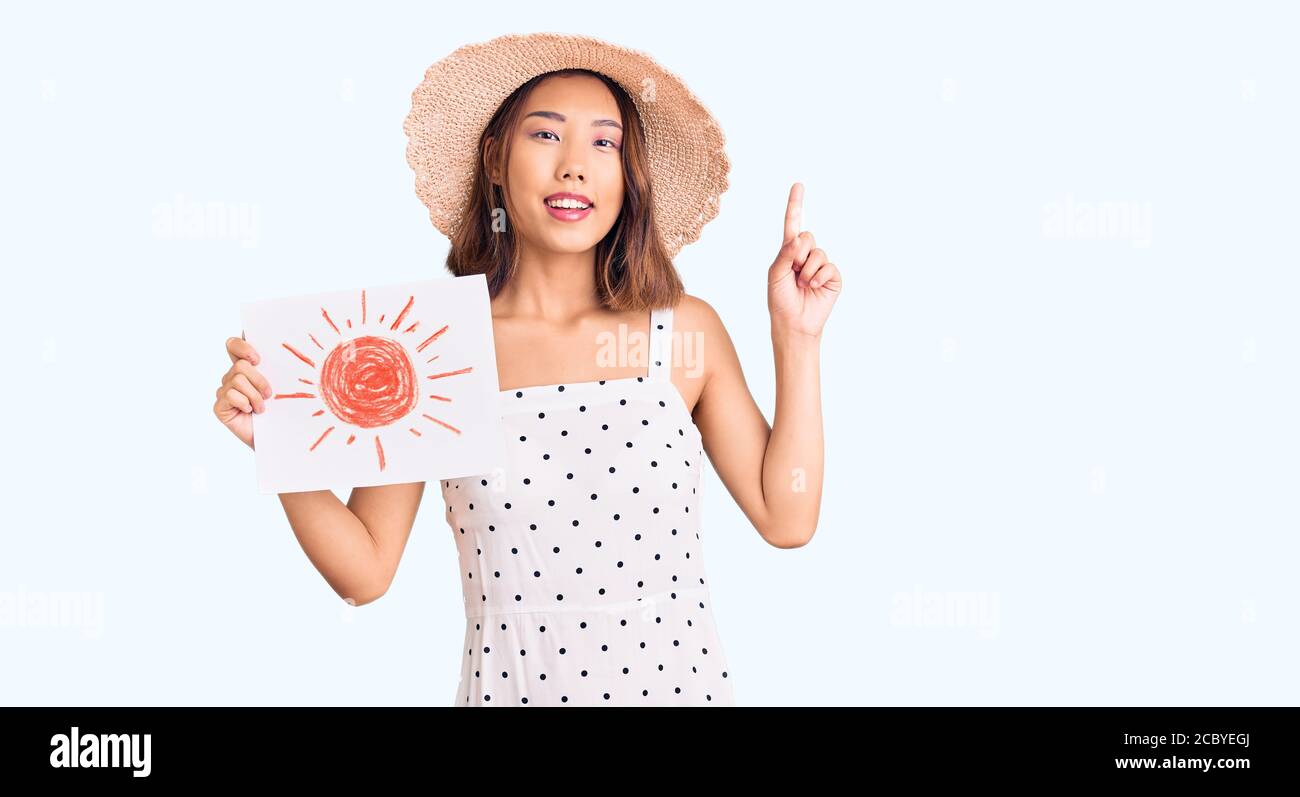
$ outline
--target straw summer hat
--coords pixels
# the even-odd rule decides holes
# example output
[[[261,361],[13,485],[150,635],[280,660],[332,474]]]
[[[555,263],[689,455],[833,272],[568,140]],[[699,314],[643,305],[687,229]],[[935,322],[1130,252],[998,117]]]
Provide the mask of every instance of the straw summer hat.
[[[550,33],[502,36],[489,41],[463,46],[430,66],[412,94],[412,107],[402,126],[408,138],[406,157],[415,174],[415,192],[428,208],[433,226],[450,238],[458,228],[470,195],[480,135],[501,103],[517,88],[539,74],[567,68],[589,69],[611,78],[627,92],[640,115],[647,141],[656,223],[670,258],[699,237],[702,227],[718,215],[720,195],[728,188],[729,161],[724,150],[724,135],[716,120],[680,79],[645,54],[590,37]]]

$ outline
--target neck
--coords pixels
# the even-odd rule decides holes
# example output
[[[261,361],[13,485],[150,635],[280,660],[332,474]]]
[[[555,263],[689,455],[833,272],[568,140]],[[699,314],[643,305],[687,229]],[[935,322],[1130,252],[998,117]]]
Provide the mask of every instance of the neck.
[[[594,271],[595,249],[575,253],[540,251],[524,242],[521,248],[518,270],[493,302],[493,316],[524,316],[547,321],[564,322],[601,307],[596,292]]]

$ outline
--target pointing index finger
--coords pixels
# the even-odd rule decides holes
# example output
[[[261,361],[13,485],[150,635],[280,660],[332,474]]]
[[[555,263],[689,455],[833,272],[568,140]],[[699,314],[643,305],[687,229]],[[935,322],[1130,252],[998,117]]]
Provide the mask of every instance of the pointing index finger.
[[[799,234],[801,230],[803,189],[802,183],[796,182],[792,186],[789,194],[785,216],[784,227],[784,242],[788,242]]]

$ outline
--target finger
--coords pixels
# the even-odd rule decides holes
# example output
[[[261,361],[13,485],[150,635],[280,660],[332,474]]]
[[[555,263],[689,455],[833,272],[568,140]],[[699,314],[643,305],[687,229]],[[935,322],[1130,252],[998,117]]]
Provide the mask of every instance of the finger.
[[[221,384],[218,389],[218,394],[220,394],[229,387],[234,377],[240,373],[238,366],[239,359],[222,376]]]
[[[236,362],[241,358],[248,359],[255,365],[260,363],[260,358],[255,349],[242,338],[229,337],[227,341],[226,349],[233,363]]]
[[[262,396],[245,375],[241,373],[236,375],[231,382],[231,387],[237,390],[246,396],[251,401],[254,411],[259,413],[263,411],[265,402]]]
[[[269,398],[271,394],[271,388],[268,381],[248,360],[240,359],[232,368],[246,377],[260,393],[264,397]]]
[[[815,248],[810,253],[804,265],[799,273],[799,277],[801,284],[810,285],[816,277],[818,273],[827,262],[827,257],[825,251],[819,248]]]
[[[811,232],[804,231],[797,234],[791,243],[791,252],[792,266],[797,273],[805,267],[806,261],[810,254],[816,247],[815,240]]]
[[[811,288],[826,288],[838,290],[842,283],[839,270],[834,264],[828,262],[822,266],[817,276],[811,281]]]
[[[816,246],[811,233],[803,232],[783,244],[772,264],[768,273],[769,285],[793,273],[796,279],[798,274],[810,252]]]
[[[222,397],[223,401],[227,404],[246,413],[251,413],[253,408],[248,398],[238,390],[232,387],[225,392]]]
[[[797,236],[801,230],[802,218],[802,205],[804,188],[801,183],[796,182],[792,186],[789,193],[785,215],[783,242],[788,242]]]

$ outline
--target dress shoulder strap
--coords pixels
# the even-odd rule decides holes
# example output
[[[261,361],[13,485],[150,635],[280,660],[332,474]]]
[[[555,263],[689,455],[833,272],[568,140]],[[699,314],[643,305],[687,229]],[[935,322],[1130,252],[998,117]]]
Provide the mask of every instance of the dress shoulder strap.
[[[671,381],[672,331],[673,307],[652,308],[651,315],[649,346],[649,377],[651,381]]]

